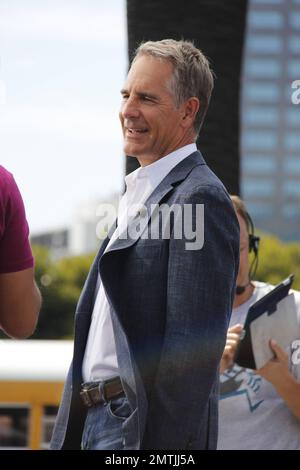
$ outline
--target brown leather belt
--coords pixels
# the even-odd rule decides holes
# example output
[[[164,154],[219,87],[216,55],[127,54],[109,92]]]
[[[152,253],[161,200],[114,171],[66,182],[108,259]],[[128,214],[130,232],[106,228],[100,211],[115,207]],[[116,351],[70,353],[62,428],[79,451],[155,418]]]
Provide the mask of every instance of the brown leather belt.
[[[121,377],[115,377],[106,381],[96,382],[91,382],[82,384],[82,389],[80,395],[84,405],[89,408],[96,405],[105,403],[113,399],[124,395],[124,392],[120,378]]]

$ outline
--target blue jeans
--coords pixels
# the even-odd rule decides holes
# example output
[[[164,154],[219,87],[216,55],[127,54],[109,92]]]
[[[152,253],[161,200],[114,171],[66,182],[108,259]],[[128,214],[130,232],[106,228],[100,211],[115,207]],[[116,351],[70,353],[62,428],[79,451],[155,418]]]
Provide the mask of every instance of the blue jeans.
[[[124,442],[122,425],[125,420],[131,413],[131,409],[126,396],[114,399],[106,403],[89,408],[83,431],[81,446],[82,450],[124,450]]]

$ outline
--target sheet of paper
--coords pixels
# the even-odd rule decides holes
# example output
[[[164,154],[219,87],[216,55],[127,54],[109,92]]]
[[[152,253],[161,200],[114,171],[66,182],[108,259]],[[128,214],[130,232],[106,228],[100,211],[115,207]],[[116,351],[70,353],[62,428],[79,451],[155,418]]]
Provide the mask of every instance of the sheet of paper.
[[[300,327],[297,318],[297,312],[295,304],[294,294],[290,294],[277,304],[277,310],[270,315],[266,312],[250,324],[251,339],[256,366],[257,369],[261,368],[266,362],[273,358],[273,353],[270,348],[269,343],[270,339],[273,339],[285,350],[290,347],[291,343],[295,340],[300,338]]]

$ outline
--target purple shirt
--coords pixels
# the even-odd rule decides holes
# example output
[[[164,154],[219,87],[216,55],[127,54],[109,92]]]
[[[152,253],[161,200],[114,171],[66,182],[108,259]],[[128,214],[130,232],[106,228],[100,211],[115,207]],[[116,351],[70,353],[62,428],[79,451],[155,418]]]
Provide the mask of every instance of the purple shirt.
[[[18,188],[11,173],[0,166],[0,273],[4,273],[15,272],[27,269],[33,266],[34,262],[28,237],[29,235],[29,229],[26,219],[24,206],[22,198]]]

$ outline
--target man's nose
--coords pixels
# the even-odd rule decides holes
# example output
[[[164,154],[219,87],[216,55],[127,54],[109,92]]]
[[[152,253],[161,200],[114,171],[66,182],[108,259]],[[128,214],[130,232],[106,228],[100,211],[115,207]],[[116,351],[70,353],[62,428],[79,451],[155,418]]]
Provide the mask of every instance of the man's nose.
[[[124,119],[125,118],[126,119],[139,117],[139,109],[138,104],[136,99],[132,98],[129,98],[122,104],[121,109],[121,113]]]

